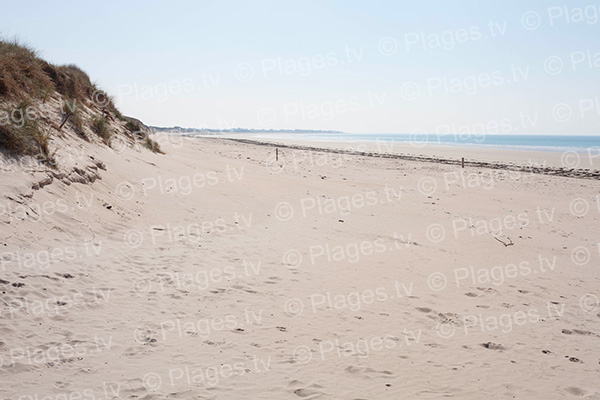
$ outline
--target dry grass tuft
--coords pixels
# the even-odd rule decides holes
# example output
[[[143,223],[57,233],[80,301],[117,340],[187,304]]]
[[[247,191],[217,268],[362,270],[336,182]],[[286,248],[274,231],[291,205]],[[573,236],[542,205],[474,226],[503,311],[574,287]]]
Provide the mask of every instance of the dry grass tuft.
[[[37,52],[28,46],[20,43],[16,40],[8,41],[0,41],[0,97],[15,99],[32,96],[32,97],[45,96],[53,90],[53,84],[50,78],[45,71],[44,68],[47,63],[39,58]]]
[[[5,111],[11,116],[10,123],[0,124],[0,148],[4,148],[9,155],[28,155],[33,156],[40,161],[53,165],[54,161],[53,153],[50,150],[50,134],[41,130],[37,120],[26,117],[28,107],[30,106],[28,102],[24,101],[14,108]]]
[[[45,63],[44,70],[53,83],[56,91],[66,98],[78,101],[82,104],[86,104],[91,99],[95,91],[95,87],[86,73],[78,67],[73,65],[57,66]]]
[[[92,123],[91,128],[93,132],[103,139],[104,143],[108,145],[110,144],[110,140],[112,136],[112,131],[108,122],[105,117],[99,117],[97,116],[92,119]]]
[[[162,150],[159,144],[148,136],[144,142],[144,146],[150,150],[155,153],[164,154],[165,154]]]

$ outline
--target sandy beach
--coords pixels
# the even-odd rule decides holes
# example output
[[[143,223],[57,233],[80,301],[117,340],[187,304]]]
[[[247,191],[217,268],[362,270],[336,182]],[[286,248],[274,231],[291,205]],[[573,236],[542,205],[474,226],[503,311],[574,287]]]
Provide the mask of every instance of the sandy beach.
[[[275,148],[215,138],[184,138],[169,136],[161,144],[166,156],[124,147],[117,151],[83,142],[60,147],[59,162],[80,172],[64,177],[45,167],[2,162],[2,169],[0,354],[0,398],[29,400],[138,398],[143,399],[251,399],[545,398],[600,398],[598,367],[600,362],[599,253],[596,228],[600,218],[599,181],[519,172],[281,148],[276,159]]]
[[[600,399],[600,87],[600,4],[508,1],[366,2],[314,1],[151,1],[53,2],[4,2],[0,17],[0,400],[227,400]]]
[[[296,137],[292,134],[283,134],[275,135],[268,133],[247,134],[223,133],[218,136],[239,140],[248,140],[275,144],[339,150],[344,151],[371,152],[392,155],[404,155],[428,158],[441,158],[458,161],[463,158],[468,162],[500,163],[541,168],[547,167],[554,168],[599,170],[600,166],[600,149],[587,149],[587,151],[539,151],[510,149],[494,146],[477,145],[471,146],[460,145],[456,146],[451,146],[440,143],[428,143],[418,135],[414,135],[409,142],[375,140],[340,141],[320,139],[321,140],[309,140]],[[208,135],[199,135],[203,137],[215,137]]]

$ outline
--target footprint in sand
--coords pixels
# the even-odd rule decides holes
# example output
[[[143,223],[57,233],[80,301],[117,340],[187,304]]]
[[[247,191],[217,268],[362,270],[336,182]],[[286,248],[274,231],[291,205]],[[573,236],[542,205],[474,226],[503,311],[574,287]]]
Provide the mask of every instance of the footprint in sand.
[[[369,377],[373,377],[372,375],[368,375],[369,374],[374,374],[378,375],[374,377],[382,377],[389,378],[394,376],[394,375],[391,371],[385,370],[376,370],[372,368],[368,367],[364,370],[365,375],[366,373]]]
[[[313,399],[319,397],[320,397],[324,394],[322,390],[318,390],[322,387],[319,385],[311,385],[311,386],[304,388],[295,389],[293,392],[295,395],[301,398],[308,398]]]
[[[594,333],[589,331],[588,331],[576,329],[572,329],[572,332],[580,335],[584,335],[599,336]]]
[[[482,343],[481,346],[487,349],[494,350],[500,350],[498,351],[506,350],[506,348],[500,344],[497,344],[492,342],[488,342],[486,343]]]
[[[361,368],[359,368],[352,366],[348,366],[348,367],[344,369],[344,371],[350,373],[354,374],[360,372],[361,370]]]
[[[586,393],[584,390],[576,387],[569,387],[564,390],[570,394],[580,397],[583,397]]]
[[[297,396],[301,398],[310,399],[318,398],[325,394],[321,385],[315,383],[305,386],[304,382],[296,380],[292,380],[288,385],[288,389]]]
[[[570,362],[578,363],[582,363],[584,362],[579,359],[575,357],[565,356],[566,359],[567,357]]]
[[[498,294],[499,292],[495,289],[490,287],[486,288],[482,287],[477,287],[477,289],[486,293],[491,294]]]

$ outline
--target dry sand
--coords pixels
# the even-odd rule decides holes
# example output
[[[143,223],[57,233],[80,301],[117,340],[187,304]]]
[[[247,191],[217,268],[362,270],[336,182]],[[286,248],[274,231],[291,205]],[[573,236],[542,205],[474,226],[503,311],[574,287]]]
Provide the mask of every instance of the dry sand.
[[[63,153],[61,165],[77,166],[82,173],[51,180],[43,169],[3,164],[0,242],[2,304],[0,310],[0,397],[8,399],[238,399],[563,398],[600,398],[599,221],[600,209],[598,181],[428,163],[283,149],[276,163],[273,148],[217,139],[188,139],[164,146],[167,156],[126,149],[122,153],[74,146],[71,160]]]

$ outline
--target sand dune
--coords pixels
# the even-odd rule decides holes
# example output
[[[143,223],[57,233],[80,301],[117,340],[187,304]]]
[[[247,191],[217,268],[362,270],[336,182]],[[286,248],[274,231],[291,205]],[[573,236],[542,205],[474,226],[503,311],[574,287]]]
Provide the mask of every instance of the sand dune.
[[[263,399],[534,398],[600,398],[598,375],[600,358],[599,251],[596,241],[600,210],[598,181],[420,162],[283,149],[277,162],[272,148],[215,139],[184,139],[163,145],[167,156],[127,149],[118,154],[107,148],[77,149],[71,164],[98,178],[86,180],[48,179],[46,170],[4,164],[2,172],[0,354],[0,397],[8,399],[102,399],[125,398]]]

